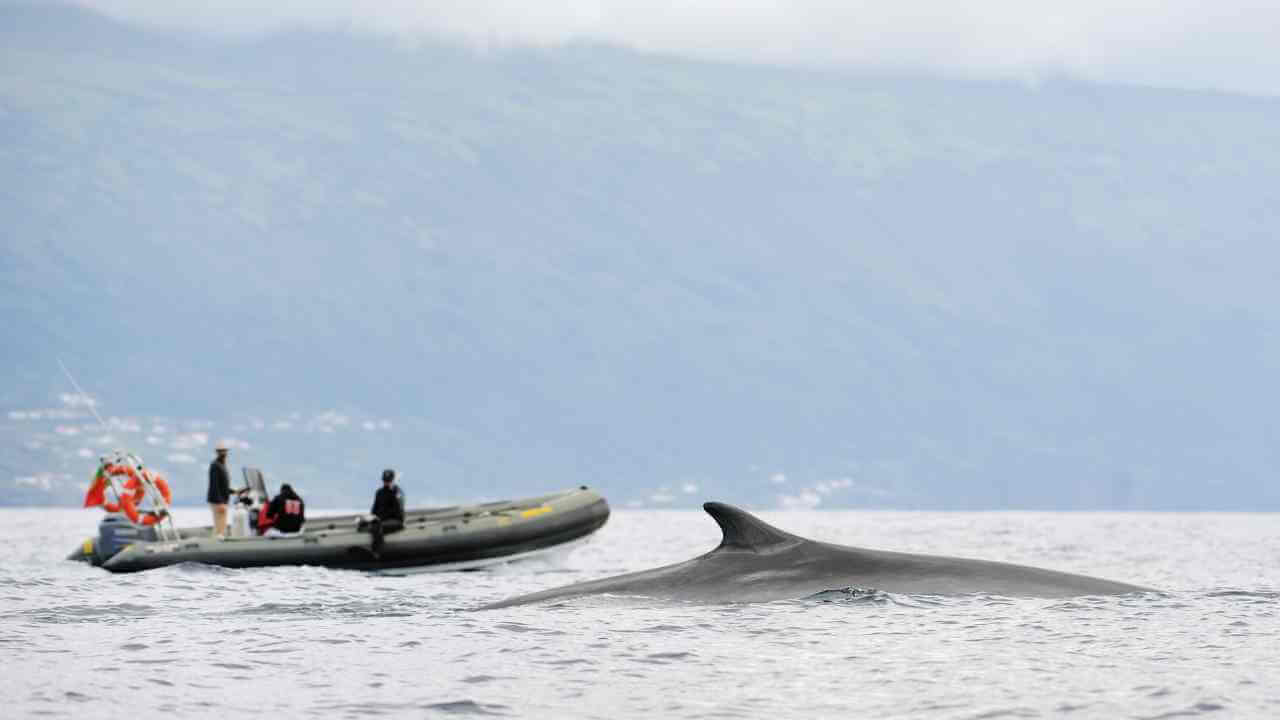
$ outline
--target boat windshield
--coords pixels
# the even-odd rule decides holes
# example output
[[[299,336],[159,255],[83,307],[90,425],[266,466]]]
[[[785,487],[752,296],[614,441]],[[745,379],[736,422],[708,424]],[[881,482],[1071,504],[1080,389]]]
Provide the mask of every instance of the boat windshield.
[[[243,473],[246,486],[253,497],[252,500],[255,505],[263,503],[269,500],[270,496],[267,491],[264,476],[261,470],[257,468],[243,467]]]

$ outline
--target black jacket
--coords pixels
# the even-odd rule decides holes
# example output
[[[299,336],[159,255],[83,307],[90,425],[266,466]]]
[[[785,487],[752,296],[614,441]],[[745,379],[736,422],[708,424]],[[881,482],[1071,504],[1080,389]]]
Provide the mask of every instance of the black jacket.
[[[395,519],[403,522],[404,516],[404,496],[399,487],[393,483],[390,487],[382,487],[378,489],[370,512],[383,520]]]
[[[274,519],[273,527],[282,532],[291,533],[300,531],[305,521],[305,504],[300,496],[293,492],[282,491],[271,502],[268,508],[267,514]]]
[[[209,484],[207,496],[207,502],[215,504],[227,504],[231,496],[231,489],[230,476],[225,463],[214,460],[211,464],[209,470]]]

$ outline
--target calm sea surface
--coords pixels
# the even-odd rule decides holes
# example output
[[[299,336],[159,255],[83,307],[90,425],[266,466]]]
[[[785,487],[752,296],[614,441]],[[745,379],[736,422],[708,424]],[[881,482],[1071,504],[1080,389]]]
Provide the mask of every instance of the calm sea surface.
[[[1164,595],[1046,601],[977,596],[946,598],[868,593],[760,604],[694,605],[609,597],[483,612],[471,609],[507,596],[687,559],[715,547],[720,532],[701,512],[619,511],[593,540],[568,554],[485,571],[393,578],[311,568],[232,570],[187,565],[121,577],[62,559],[96,525],[97,514],[88,510],[0,509],[0,717],[129,717],[162,712],[184,717],[370,717],[451,717],[455,716],[747,718],[898,717],[1280,717],[1280,516],[1257,514],[762,512],[764,519],[805,537],[870,547],[1007,560],[1161,587]],[[203,508],[178,511],[183,524],[208,522]]]

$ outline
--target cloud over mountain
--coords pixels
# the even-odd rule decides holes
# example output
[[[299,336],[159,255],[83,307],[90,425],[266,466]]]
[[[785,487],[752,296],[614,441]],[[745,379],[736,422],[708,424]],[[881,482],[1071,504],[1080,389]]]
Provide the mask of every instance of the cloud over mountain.
[[[417,36],[447,37],[486,47],[598,42],[651,51],[749,62],[829,66],[1026,79],[1063,75],[1096,81],[1270,94],[1280,94],[1280,43],[1273,42],[1280,23],[1280,5],[1243,0],[1207,4],[1191,0],[1065,1],[1061,0],[977,0],[968,3],[916,0],[892,2],[808,0],[693,0],[689,2],[637,2],[633,0],[564,0],[532,4],[507,0],[481,0],[465,3],[388,0],[374,4],[342,0],[286,1],[267,4],[237,0],[213,4],[181,0],[79,0],[81,4],[122,19],[153,25],[236,34],[253,34],[288,28],[354,29],[410,38]]]

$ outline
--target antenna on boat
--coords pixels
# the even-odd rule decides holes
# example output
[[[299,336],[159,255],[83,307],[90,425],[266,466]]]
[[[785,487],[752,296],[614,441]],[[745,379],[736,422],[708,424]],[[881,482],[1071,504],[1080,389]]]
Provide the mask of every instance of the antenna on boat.
[[[96,401],[87,395],[59,357],[55,357],[56,361],[71,384],[104,431],[107,431],[107,424],[95,408]],[[145,492],[153,495],[153,502],[158,502],[155,498],[164,499],[152,480],[149,471],[143,470],[143,465],[141,459],[131,453],[118,450],[114,452],[117,460],[126,459],[142,473],[142,477],[146,478]],[[168,533],[162,523],[156,527],[163,540],[167,534],[171,534],[175,540],[180,537],[166,500],[162,506],[163,510],[162,520],[168,520]],[[112,486],[114,491],[119,499],[121,493]]]
[[[108,427],[96,410],[95,405],[95,401],[86,394],[77,382],[60,358],[55,358],[58,364],[80,397],[104,430]]]

